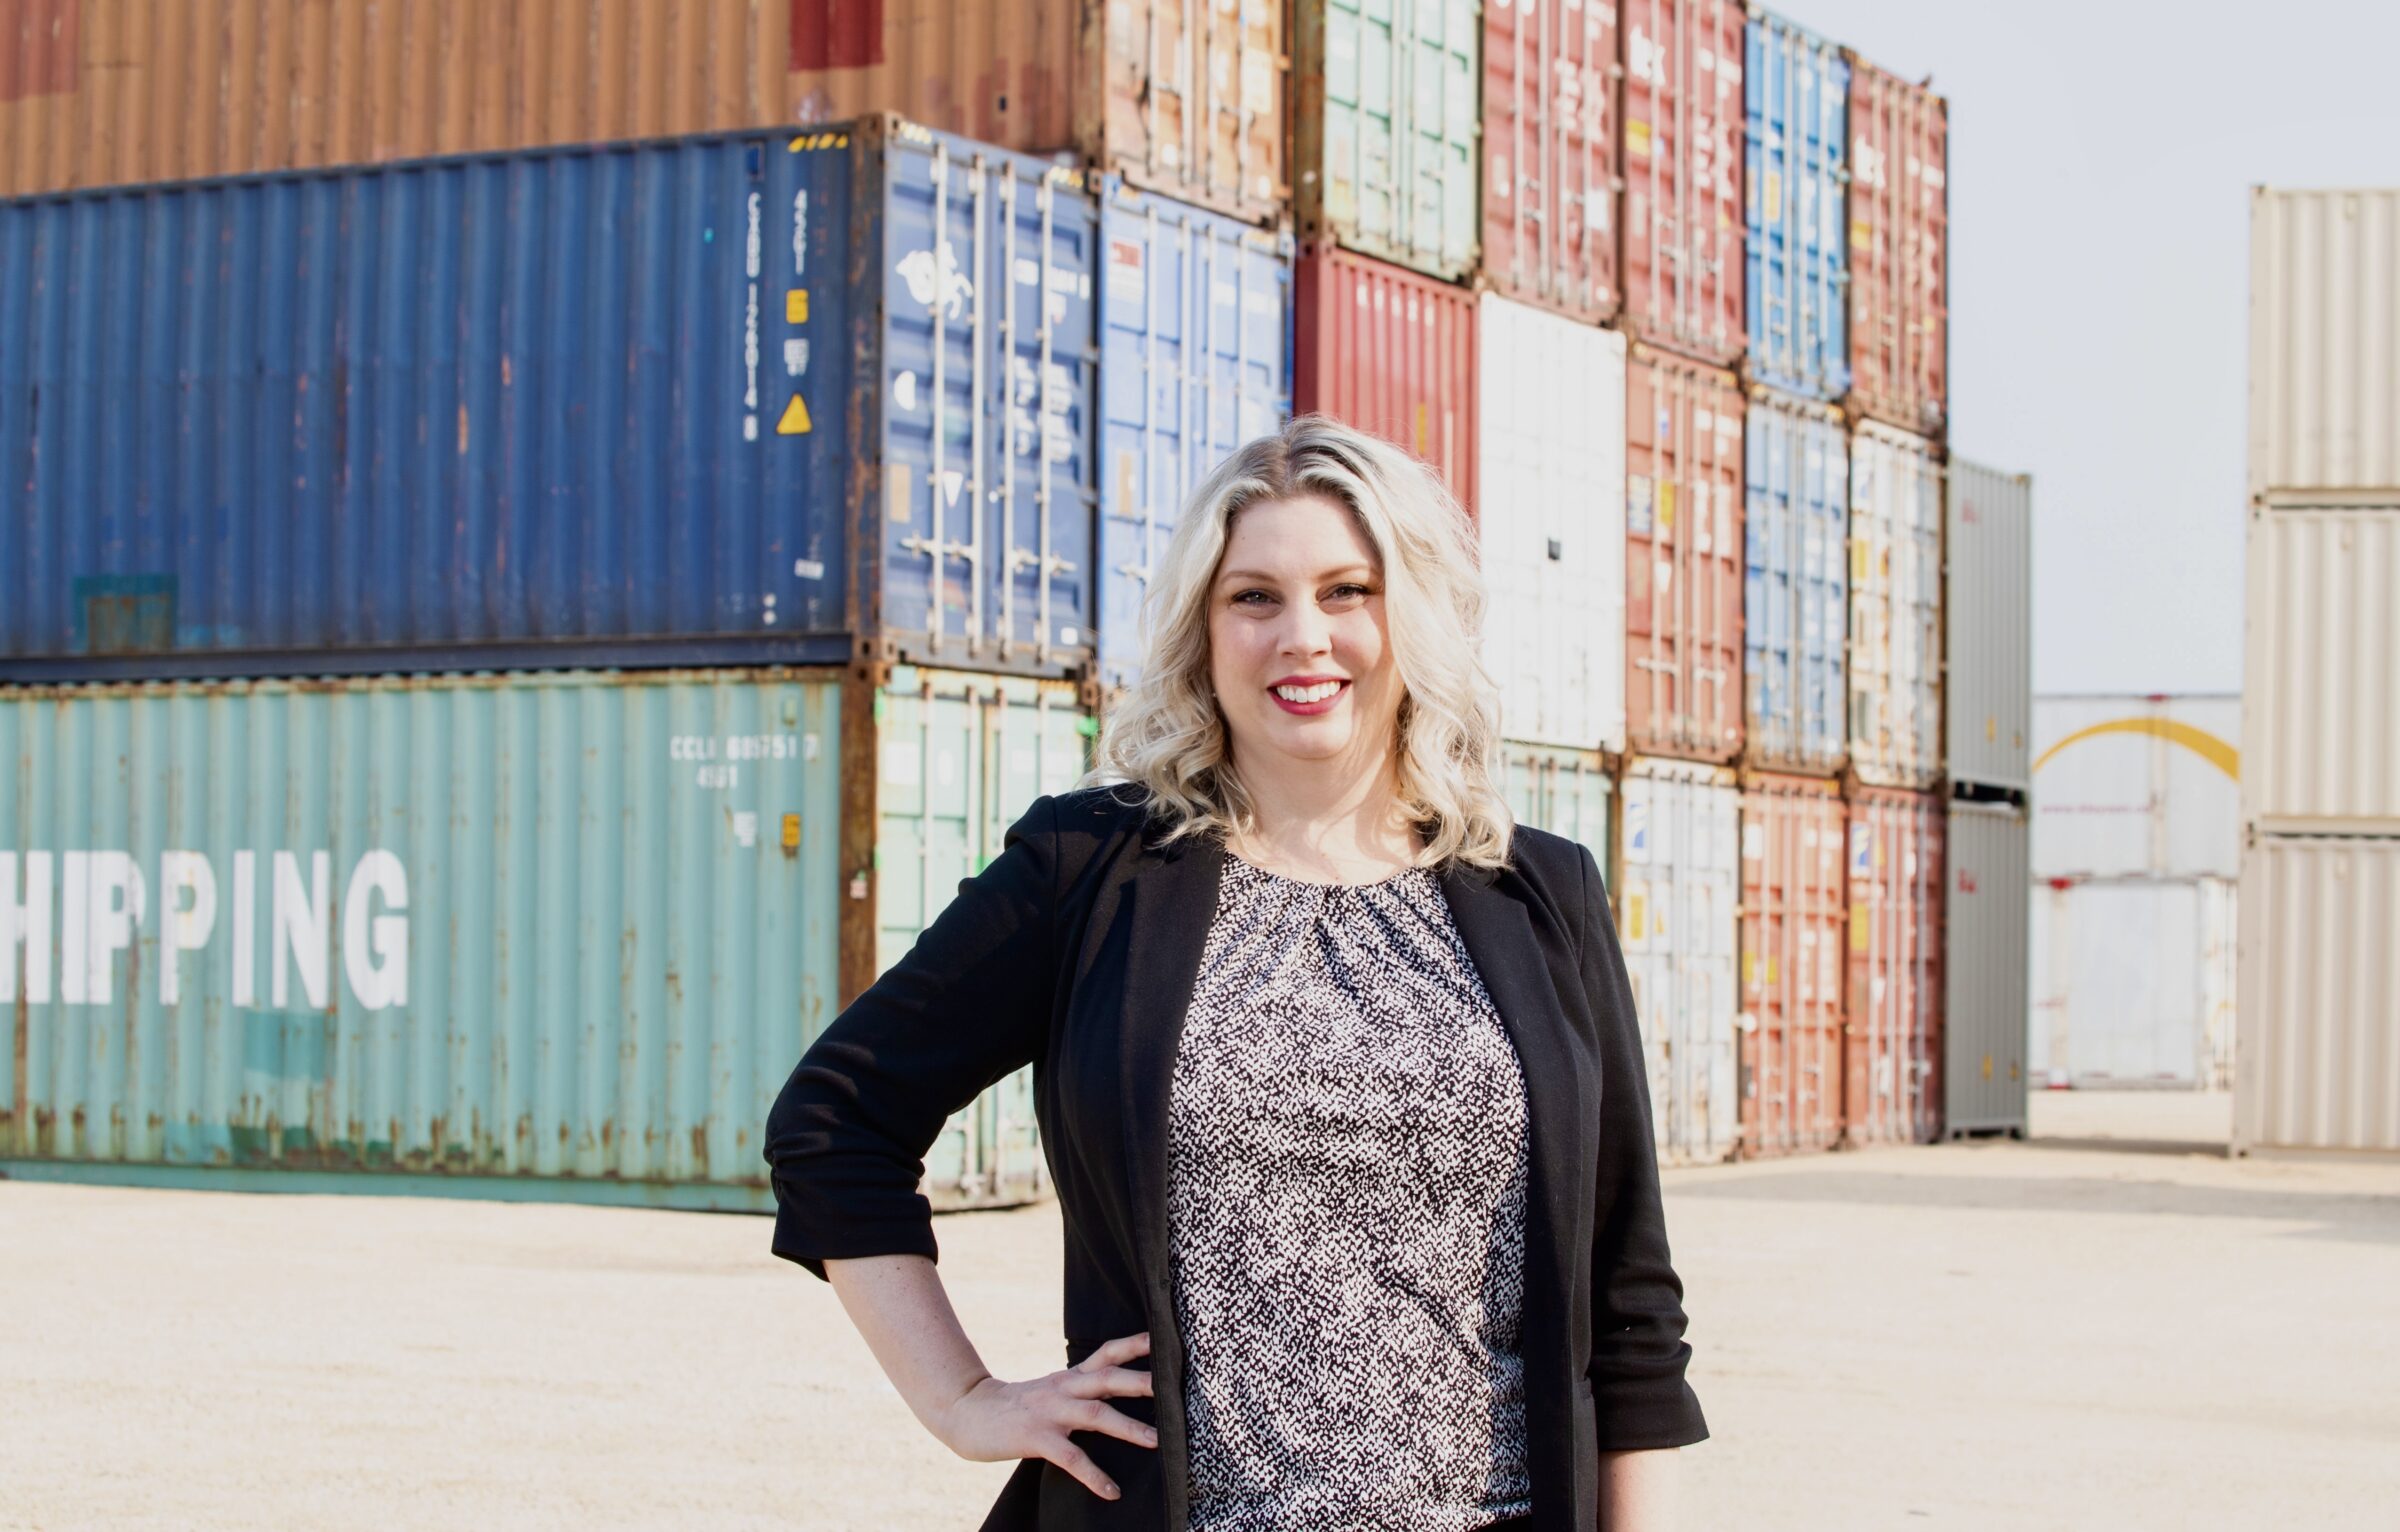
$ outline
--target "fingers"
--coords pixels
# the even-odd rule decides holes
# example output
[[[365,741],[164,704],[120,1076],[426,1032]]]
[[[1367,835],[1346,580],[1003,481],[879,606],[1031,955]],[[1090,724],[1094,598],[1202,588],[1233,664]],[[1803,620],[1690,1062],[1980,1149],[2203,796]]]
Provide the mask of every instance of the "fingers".
[[[1082,1449],[1067,1442],[1044,1453],[1048,1459],[1100,1497],[1112,1500],[1119,1498],[1120,1492],[1117,1486]]]
[[[1155,1428],[1132,1418],[1097,1399],[1068,1403],[1063,1412],[1068,1431],[1100,1432],[1143,1447],[1156,1448],[1158,1438]]]
[[[1079,1368],[1062,1375],[1062,1387],[1071,1397],[1087,1399],[1122,1396],[1154,1397],[1154,1377],[1149,1371],[1122,1367],[1112,1367],[1088,1372]]]
[[[1138,1334],[1110,1340],[1076,1365],[1076,1370],[1095,1371],[1117,1366],[1135,1358],[1147,1355],[1150,1350],[1150,1336],[1147,1331]]]

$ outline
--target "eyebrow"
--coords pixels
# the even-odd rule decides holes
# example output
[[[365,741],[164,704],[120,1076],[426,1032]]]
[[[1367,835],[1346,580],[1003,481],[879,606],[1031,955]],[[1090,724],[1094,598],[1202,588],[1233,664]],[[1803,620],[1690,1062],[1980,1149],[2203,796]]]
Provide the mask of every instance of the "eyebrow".
[[[1218,583],[1243,580],[1276,583],[1280,577],[1268,572],[1243,569],[1222,571]],[[1363,575],[1372,578],[1375,570],[1370,566],[1362,563],[1338,567],[1321,573],[1313,578],[1319,581],[1329,580],[1344,576]]]

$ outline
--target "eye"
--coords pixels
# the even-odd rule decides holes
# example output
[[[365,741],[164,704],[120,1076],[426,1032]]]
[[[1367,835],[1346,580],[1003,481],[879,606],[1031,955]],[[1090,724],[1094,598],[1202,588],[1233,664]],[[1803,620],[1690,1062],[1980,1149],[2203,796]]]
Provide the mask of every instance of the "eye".
[[[1354,604],[1372,594],[1370,587],[1356,583],[1345,583],[1334,587],[1327,593],[1327,603]]]
[[[1233,605],[1255,605],[1273,600],[1271,593],[1255,588],[1239,591],[1230,599]],[[1251,601],[1253,597],[1259,598],[1257,602]]]

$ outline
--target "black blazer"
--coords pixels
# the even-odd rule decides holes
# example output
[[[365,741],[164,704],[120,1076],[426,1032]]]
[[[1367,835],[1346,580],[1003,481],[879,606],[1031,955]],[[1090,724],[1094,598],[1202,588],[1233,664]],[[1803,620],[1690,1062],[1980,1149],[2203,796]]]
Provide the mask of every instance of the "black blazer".
[[[1091,1432],[1075,1438],[1123,1490],[1107,1502],[1043,1459],[1019,1464],[985,1529],[1187,1531],[1188,1479],[1180,1345],[1170,1288],[1166,1153],[1169,1074],[1216,902],[1225,849],[1211,838],[1155,846],[1135,787],[1041,797],[1007,834],[1004,851],[808,1050],[771,1111],[764,1143],[779,1207],[772,1249],[823,1278],[825,1259],[936,1251],[921,1162],[948,1115],[1005,1074],[1032,1062],[1038,1125],[1065,1221],[1065,1353],[1071,1366],[1109,1338],[1149,1330],[1157,1398],[1110,1401],[1160,1430],[1155,1450]],[[1685,1316],[1663,1224],[1643,1055],[1628,982],[1600,874],[1588,850],[1562,837],[1519,826],[1506,872],[1454,866],[1439,877],[1458,929],[1517,1051],[1528,1098],[1530,1169],[1526,1293],[1521,1329],[1534,1532],[1593,1532],[1600,1451],[1681,1446],[1708,1435],[1686,1371]]]

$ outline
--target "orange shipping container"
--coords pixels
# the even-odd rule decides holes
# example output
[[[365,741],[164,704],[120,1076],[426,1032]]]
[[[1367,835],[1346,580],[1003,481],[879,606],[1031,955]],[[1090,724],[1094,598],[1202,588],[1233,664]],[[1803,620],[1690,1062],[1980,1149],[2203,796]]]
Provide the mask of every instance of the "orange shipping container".
[[[1833,784],[1819,779],[1755,773],[1745,781],[1741,809],[1741,1143],[1745,1157],[1833,1147],[1840,1141],[1843,1124],[1843,1033],[1845,899],[1845,808]]]
[[[1848,942],[1844,1045],[1845,1140],[1853,1144],[1931,1142],[1939,1136],[1943,1086],[1940,1078],[1945,805],[1938,795],[1860,786],[1848,802]]]
[[[1741,752],[1744,700],[1742,673],[1743,443],[1744,400],[1731,374],[1637,345],[1629,356],[1627,390],[1627,710],[1630,747],[1637,752],[1718,763],[1730,762]]]
[[[1070,150],[1139,184],[1247,218],[1272,220],[1285,194],[1285,8],[1246,0],[887,0],[852,6],[833,0],[364,0],[0,0],[0,195],[394,160],[457,153],[819,123],[892,110],[935,128],[1026,151]]]
[[[1435,467],[1452,493],[1472,514],[1475,482],[1478,384],[1475,297],[1467,291],[1322,242],[1302,248],[1296,273],[1297,329],[1294,363],[1294,412],[1323,413],[1405,447]]]
[[[1616,75],[1618,71],[1618,16],[1614,4],[1539,4],[1493,0],[1484,6],[1484,148],[1482,276],[1503,295],[1593,322],[1606,321],[1618,311]]]
[[[1745,13],[1738,0],[1620,0],[1624,85],[1622,145],[1625,323],[1632,336],[1712,362],[1732,364],[1745,349],[1745,209],[1741,184],[1745,142],[1743,73]]]
[[[1851,141],[1850,226],[1850,323],[1853,380],[1850,401],[1856,412],[1911,431],[1939,437],[1946,427],[1947,289],[1947,102],[1924,87],[1910,85],[1853,54],[1849,113]]]

